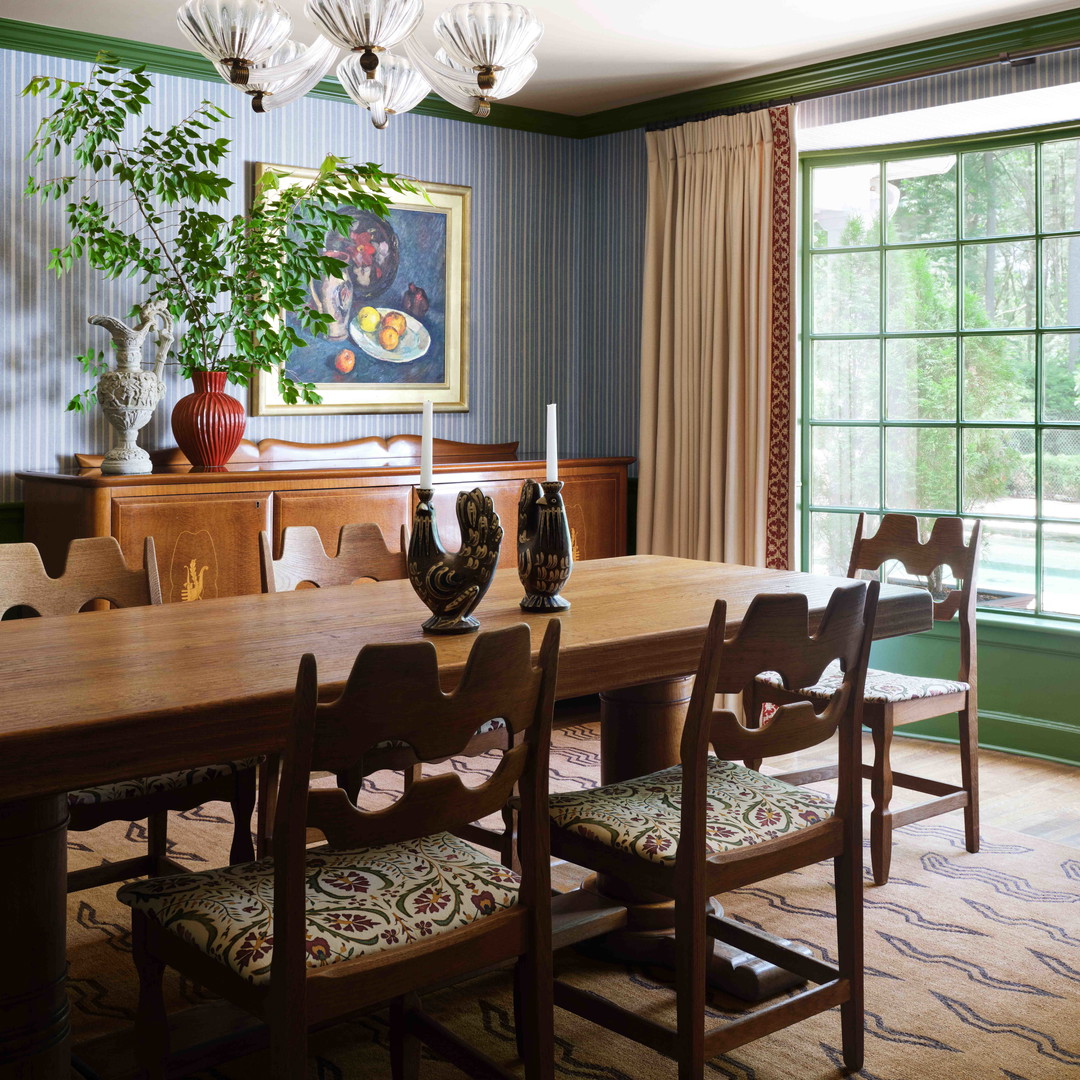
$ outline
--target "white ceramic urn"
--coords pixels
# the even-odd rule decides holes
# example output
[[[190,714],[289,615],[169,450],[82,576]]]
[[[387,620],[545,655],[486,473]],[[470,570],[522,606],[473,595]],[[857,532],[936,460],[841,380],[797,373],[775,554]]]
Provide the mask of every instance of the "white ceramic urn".
[[[116,346],[117,360],[115,368],[104,373],[98,379],[96,393],[100,407],[117,434],[119,440],[103,457],[102,472],[108,474],[146,474],[152,471],[152,462],[148,453],[136,443],[139,431],[147,424],[165,392],[165,385],[161,376],[165,356],[173,340],[171,318],[160,303],[151,302],[140,308],[141,322],[135,329],[110,316],[92,316],[87,320],[108,330]],[[162,317],[164,325],[157,329],[158,356],[153,370],[142,369],[143,343],[152,326],[157,328],[157,319]]]

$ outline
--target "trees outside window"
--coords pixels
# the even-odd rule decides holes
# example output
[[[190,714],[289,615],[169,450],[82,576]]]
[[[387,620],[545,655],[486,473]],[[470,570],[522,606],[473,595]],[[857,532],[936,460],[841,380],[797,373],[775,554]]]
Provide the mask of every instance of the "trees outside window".
[[[926,520],[948,514],[985,521],[979,584],[981,606],[1080,617],[1080,131],[1058,130],[944,145],[803,155],[803,564],[814,572],[844,573],[857,512],[904,511]]]

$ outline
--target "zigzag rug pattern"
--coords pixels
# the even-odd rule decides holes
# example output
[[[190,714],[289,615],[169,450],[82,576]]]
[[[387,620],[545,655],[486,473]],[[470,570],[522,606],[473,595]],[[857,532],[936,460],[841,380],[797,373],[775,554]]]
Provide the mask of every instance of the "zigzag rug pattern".
[[[1080,979],[1080,861],[1074,848],[988,829],[981,853],[966,853],[957,814],[897,832],[891,882],[866,890],[867,1048],[862,1080],[1080,1080],[1080,1028],[1077,1004]],[[132,1025],[137,984],[131,966],[127,910],[116,902],[114,886],[69,897],[70,994],[76,1045]],[[830,867],[824,864],[729,893],[722,899],[730,916],[807,944],[823,959],[836,956]],[[841,1075],[839,1016],[836,1009],[711,1061],[706,1075],[727,1080],[834,1080]],[[556,1076],[587,1080],[675,1080],[674,1063],[563,1012],[556,1012]],[[430,997],[427,1005],[441,1020],[520,1076],[515,1050],[509,977],[493,974]],[[376,1014],[324,1031],[312,1039],[308,1080],[376,1080],[390,1075],[384,1015]],[[559,959],[562,975],[667,1023],[673,1023],[672,994],[662,972],[611,967],[572,952]],[[226,807],[214,804],[172,818],[172,855],[193,869],[218,865],[226,859],[231,830]],[[579,724],[555,732],[551,786],[557,790],[581,789],[598,782],[599,742],[595,725]],[[72,869],[126,858],[145,842],[143,826],[114,824],[90,833],[70,834],[69,856]],[[266,1059],[254,1054],[198,1075],[197,1080],[262,1080]],[[170,1008],[179,1009],[211,1000],[199,986],[170,973],[167,984]],[[381,774],[367,780],[362,798],[377,806],[395,797],[395,777]],[[463,1074],[427,1054],[421,1070],[425,1080],[450,1080]],[[744,1004],[716,993],[708,1009],[714,1021],[739,1015]],[[555,875],[566,886],[579,872],[564,866]],[[477,762],[446,765],[475,776]]]

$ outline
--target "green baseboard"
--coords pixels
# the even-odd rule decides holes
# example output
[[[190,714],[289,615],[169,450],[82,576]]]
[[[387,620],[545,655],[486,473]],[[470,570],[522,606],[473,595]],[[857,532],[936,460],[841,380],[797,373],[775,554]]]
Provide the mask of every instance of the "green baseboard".
[[[0,543],[14,543],[21,542],[23,538],[24,507],[22,503],[0,503]]]
[[[981,748],[1006,752],[1068,765],[1080,766],[1080,728],[1068,724],[1031,717],[991,711],[979,710],[979,744]],[[896,736],[918,738],[939,742],[957,744],[958,740],[955,717],[943,717],[912,724],[896,730]]]

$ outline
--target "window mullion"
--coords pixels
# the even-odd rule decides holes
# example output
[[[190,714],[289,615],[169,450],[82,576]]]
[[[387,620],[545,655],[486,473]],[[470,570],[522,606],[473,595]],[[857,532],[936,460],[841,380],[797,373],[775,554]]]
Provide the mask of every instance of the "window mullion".
[[[886,503],[887,453],[886,426],[887,414],[887,367],[885,335],[888,327],[887,316],[887,268],[886,249],[888,237],[888,188],[886,160],[883,155],[878,160],[879,229],[878,244],[879,270],[879,329],[878,340],[879,386],[878,440],[879,444],[878,467],[878,493],[879,515],[883,514]]]
[[[992,531],[986,563],[989,587],[1036,597],[1028,615],[1073,603],[1073,592],[1048,600],[1046,575],[1058,567],[1071,576],[1073,531],[1072,482],[1056,461],[1049,471],[1044,446],[1049,430],[1080,433],[1064,396],[1068,336],[1080,334],[1074,325],[1047,327],[1044,306],[1068,299],[1064,283],[1045,274],[1068,266],[1065,239],[1080,232],[1066,215],[1044,220],[1047,199],[1068,198],[1077,127],[900,147],[803,156],[803,317],[802,532],[805,569],[838,563],[848,522],[872,494],[866,459],[877,441],[877,504],[862,507],[867,513],[906,509],[920,517],[944,515],[923,505],[948,506],[950,478],[957,517],[983,517]],[[829,202],[832,176],[816,174],[817,168],[848,170],[835,183],[854,184],[854,202]],[[871,256],[879,265],[877,330],[865,317],[875,295],[868,290]],[[870,416],[875,337],[878,417]],[[1072,443],[1056,435],[1048,446],[1056,452],[1072,453]],[[952,432],[956,454],[951,476],[942,455],[952,451],[945,432]],[[901,191],[900,213],[890,222],[890,192]],[[1051,495],[1070,501],[1049,518]],[[813,271],[820,279],[815,332]],[[876,207],[878,236],[874,237],[866,217]],[[943,316],[950,301],[955,309],[952,328]],[[956,155],[953,164],[917,160]],[[869,198],[865,187],[877,175],[877,191]],[[847,263],[828,263],[831,255],[851,256]],[[1062,540],[1052,553],[1047,547],[1059,533]],[[951,211],[956,219],[952,235],[946,220]],[[895,472],[907,461],[911,476]]]

